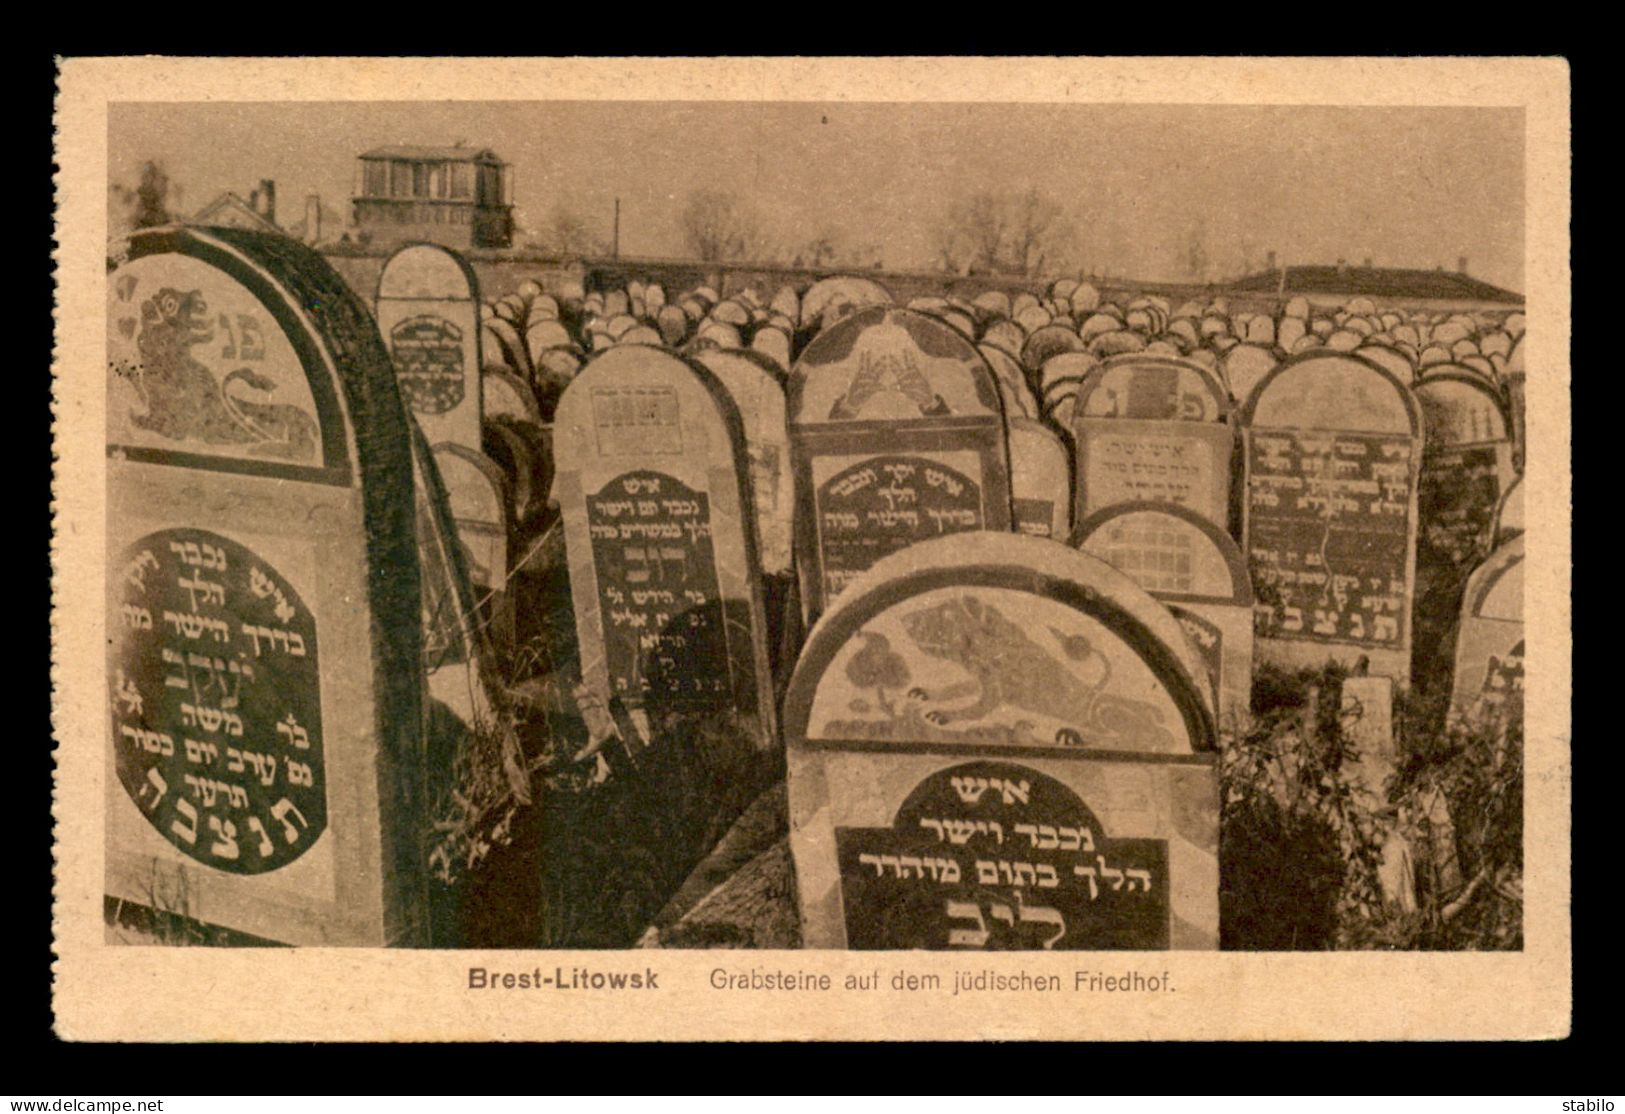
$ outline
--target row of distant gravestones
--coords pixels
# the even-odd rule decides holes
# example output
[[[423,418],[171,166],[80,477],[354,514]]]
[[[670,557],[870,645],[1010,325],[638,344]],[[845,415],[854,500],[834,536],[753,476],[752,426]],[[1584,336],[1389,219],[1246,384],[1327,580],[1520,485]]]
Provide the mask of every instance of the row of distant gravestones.
[[[1244,707],[1255,607],[1261,656],[1293,662],[1362,655],[1400,679],[1407,674],[1417,501],[1424,412],[1400,380],[1358,357],[1302,353],[1258,385],[1234,424],[1227,394],[1201,363],[1131,352],[1085,373],[1073,406],[1077,467],[1052,432],[1005,415],[997,371],[967,336],[936,316],[849,303],[819,314],[783,390],[771,358],[716,347],[687,358],[646,344],[607,344],[567,380],[549,436],[521,394],[514,438],[560,509],[585,683],[632,706],[728,707],[755,718],[764,747],[785,739],[804,934],[810,946],[1043,947],[1212,946],[1216,938],[1217,744],[1226,717]],[[109,894],[149,902],[157,875],[175,878],[195,917],[290,942],[410,943],[422,939],[421,758],[433,706],[478,720],[502,694],[487,646],[504,581],[508,515],[524,506],[478,450],[491,444],[471,273],[441,248],[407,248],[386,269],[372,318],[321,258],[277,236],[172,230],[142,234],[115,249],[109,296],[111,622]],[[794,567],[810,631],[781,706],[769,677],[763,582]],[[1473,577],[1471,614],[1507,627],[1459,645],[1500,648],[1522,612],[1505,601],[1517,564],[1508,549]],[[1244,557],[1230,538],[1230,475],[1241,427]],[[1487,444],[1500,486],[1511,476],[1505,425]]]

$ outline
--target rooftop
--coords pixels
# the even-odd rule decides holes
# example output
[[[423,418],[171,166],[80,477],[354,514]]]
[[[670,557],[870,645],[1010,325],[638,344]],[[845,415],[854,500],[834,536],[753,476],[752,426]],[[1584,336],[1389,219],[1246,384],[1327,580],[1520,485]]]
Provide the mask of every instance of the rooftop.
[[[391,159],[425,161],[501,161],[493,151],[487,148],[451,146],[424,146],[402,145],[378,147],[363,153],[358,157],[365,159]]]
[[[1285,293],[1339,293],[1391,298],[1448,299],[1523,304],[1523,296],[1497,287],[1459,272],[1392,268],[1316,265],[1286,267],[1284,288]],[[1277,269],[1248,276],[1227,285],[1230,291],[1272,293],[1281,287],[1281,271]]]

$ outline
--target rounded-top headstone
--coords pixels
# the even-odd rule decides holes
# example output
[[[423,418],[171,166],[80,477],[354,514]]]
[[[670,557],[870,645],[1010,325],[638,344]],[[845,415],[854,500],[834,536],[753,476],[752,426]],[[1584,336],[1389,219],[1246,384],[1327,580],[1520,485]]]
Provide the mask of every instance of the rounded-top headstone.
[[[1414,366],[1409,356],[1400,349],[1382,344],[1364,343],[1356,350],[1357,354],[1386,369],[1402,382],[1410,382],[1414,377]]]
[[[1010,512],[1009,468],[1002,409],[994,373],[970,341],[935,318],[904,309],[870,306],[843,319],[808,343],[791,371],[788,404],[797,479],[798,556],[805,614],[814,615],[858,573],[883,555],[925,538],[968,530],[1008,528]]]
[[[1476,373],[1464,371],[1431,373],[1416,385],[1414,393],[1422,409],[1429,448],[1509,440],[1509,432],[1505,412],[1498,394]]]
[[[848,316],[809,343],[792,369],[789,394],[791,422],[798,424],[913,418],[1000,412],[990,370],[973,344],[947,325],[925,314],[873,305]]]
[[[996,319],[1009,318],[1012,307],[1010,297],[1005,292],[997,290],[988,290],[976,296],[972,301],[973,306],[985,312]]]
[[[1171,614],[1129,578],[1098,559],[1051,541],[1004,533],[972,532],[923,542],[884,558],[858,577],[812,628],[785,698],[785,729],[789,740],[865,740],[957,746],[1078,747],[1172,755],[1215,750],[1214,714],[1204,667]],[[951,700],[933,696],[968,678],[976,683],[982,699],[954,710]]]
[[[1059,434],[1041,422],[1029,417],[1009,417],[1007,423],[1010,456],[1014,531],[1027,535],[1063,540],[1069,535],[1072,510],[1071,482],[1073,469],[1068,447]]]
[[[1041,327],[1030,334],[1020,355],[1022,364],[1033,371],[1041,368],[1049,359],[1060,354],[1080,352],[1084,349],[1084,343],[1074,331],[1062,325],[1052,324]]]
[[[421,816],[422,637],[409,417],[373,316],[320,254],[281,235],[225,228],[140,231],[110,246],[107,285],[108,712],[105,893],[148,906],[155,871],[189,894],[193,916],[239,931],[292,944],[421,945],[427,941],[417,818]],[[469,299],[465,328],[476,329],[477,303]]]
[[[1219,422],[1227,421],[1231,408],[1226,392],[1209,369],[1189,359],[1131,354],[1114,357],[1090,373],[1079,393],[1079,418],[1119,418],[1170,421]]]
[[[803,328],[826,328],[844,316],[866,307],[891,305],[894,299],[884,287],[870,279],[852,276],[837,276],[816,282],[801,298],[799,322]]]
[[[791,571],[791,542],[794,495],[789,459],[785,395],[776,363],[754,351],[712,349],[696,353],[694,358],[723,384],[741,419],[756,514],[756,527],[763,572],[779,576]]]
[[[1007,320],[1001,320],[993,323],[986,329],[981,338],[983,343],[996,346],[1015,358],[1019,358],[1026,341],[1026,335],[1019,325]]]
[[[761,745],[772,739],[773,712],[746,445],[740,415],[725,386],[707,369],[661,349],[627,345],[610,349],[590,360],[559,400],[553,429],[556,466],[554,497],[561,507],[583,678],[592,688],[629,704],[657,707],[736,708],[758,719]]]
[[[1243,419],[1245,425],[1302,429],[1343,430],[1419,435],[1421,417],[1411,392],[1396,375],[1355,353],[1309,353],[1285,361],[1255,387],[1245,404]]]
[[[1203,669],[1171,614],[1105,563],[1052,541],[1001,534],[976,533],[922,543],[876,564],[814,627],[793,675],[785,702],[789,821],[804,941],[808,947],[955,949],[1211,948],[1217,945],[1218,843],[1217,737]]]
[[[1133,502],[1104,508],[1077,525],[1072,544],[1112,565],[1165,604],[1180,622],[1197,654],[1201,657],[1219,700],[1221,730],[1231,735],[1241,733],[1250,715],[1253,644],[1253,591],[1245,557],[1230,535],[1206,517],[1187,507],[1155,502]]]
[[[1255,386],[1278,364],[1279,360],[1273,349],[1256,344],[1244,343],[1235,346],[1225,353],[1219,365],[1222,377],[1234,403],[1238,405],[1247,399]]]
[[[1415,587],[1418,471],[1423,440],[1420,408],[1409,388],[1389,371],[1357,355],[1319,351],[1288,359],[1257,385],[1241,411],[1247,438],[1244,544],[1259,598],[1258,627],[1261,654],[1276,664],[1298,669],[1338,659],[1352,666],[1365,656],[1373,673],[1405,681],[1409,676],[1411,636],[1409,617]]]
[[[478,284],[471,266],[460,255],[438,244],[412,243],[399,248],[386,261],[378,283],[374,307],[379,331],[391,353],[402,397],[432,440],[444,438],[479,447],[481,344],[482,330],[478,323]]]

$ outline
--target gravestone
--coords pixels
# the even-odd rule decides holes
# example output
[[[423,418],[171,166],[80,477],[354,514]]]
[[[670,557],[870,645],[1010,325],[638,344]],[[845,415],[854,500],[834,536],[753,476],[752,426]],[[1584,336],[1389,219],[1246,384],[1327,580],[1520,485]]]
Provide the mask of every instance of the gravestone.
[[[808,344],[792,371],[788,394],[792,456],[796,472],[797,546],[803,606],[809,618],[823,609],[849,581],[881,557],[922,539],[965,530],[1010,528],[1010,482],[1005,430],[993,374],[973,344],[939,321],[913,311],[874,307],[852,313]]]
[[[143,231],[111,246],[108,281],[108,541],[110,744],[107,752],[106,893],[134,904],[179,900],[163,910],[262,938],[306,945],[421,945],[428,939],[420,851],[423,683],[409,423],[390,358],[369,312],[319,254],[286,237],[223,228]]]
[[[589,362],[560,399],[554,430],[556,461],[554,495],[561,508],[583,679],[589,688],[646,711],[734,709],[759,724],[758,745],[773,745],[774,715],[744,428],[725,387],[704,367],[658,349],[631,346],[607,351]]]
[[[1275,352],[1268,346],[1243,342],[1226,351],[1220,363],[1220,373],[1234,403],[1238,405],[1245,402],[1252,390],[1279,362]]]
[[[518,421],[540,424],[542,418],[534,392],[523,380],[510,372],[488,369],[483,374],[483,418],[506,417]]]
[[[1079,387],[1070,417],[1078,452],[1075,520],[1079,521],[1114,504],[1148,500],[1190,507],[1223,529],[1228,529],[1231,467],[1234,444],[1227,393],[1208,370],[1193,361],[1170,357],[1130,355],[1112,358],[1089,373]]]
[[[1009,417],[1007,423],[1011,476],[1013,530],[1025,535],[1066,541],[1071,531],[1071,489],[1072,465],[1069,449],[1058,434],[1040,422],[1029,418]]]
[[[792,571],[791,548],[794,502],[784,393],[773,363],[756,352],[711,349],[696,354],[695,359],[723,384],[742,421],[754,505],[757,542],[762,572],[771,575],[787,575]]]
[[[852,583],[814,628],[792,678],[785,703],[790,831],[805,945],[813,948],[1026,950],[1215,948],[1218,928],[1218,799],[1213,714],[1201,668],[1173,617],[1129,580],[1094,558],[1042,539],[977,532],[927,541],[883,559]]]
[[[1524,543],[1520,536],[1500,547],[1467,581],[1454,657],[1451,715],[1476,726],[1490,724],[1507,714],[1521,714],[1524,648],[1522,575]]]
[[[421,591],[422,667],[431,704],[426,720],[430,737],[425,743],[430,752],[454,755],[457,736],[472,730],[497,731],[503,724],[498,712],[501,679],[495,664],[495,652],[481,611],[479,594],[473,585],[448,498],[430,447],[420,431],[413,431],[412,460],[416,510],[415,533]],[[450,713],[450,722],[433,707],[436,703]],[[444,741],[436,736],[452,736]]]
[[[1249,724],[1253,665],[1253,592],[1243,553],[1230,536],[1191,508],[1141,501],[1104,508],[1078,524],[1073,543],[1084,552],[1104,560],[1166,606],[1177,619],[1204,666],[1216,697],[1221,735],[1239,739]]]
[[[1256,387],[1243,412],[1246,470],[1243,537],[1255,592],[1255,629],[1259,659],[1290,668],[1317,668],[1329,659],[1353,666],[1368,656],[1371,672],[1406,683],[1409,671],[1417,525],[1416,485],[1423,437],[1419,407],[1407,386],[1386,370],[1354,354],[1312,352],[1285,361]]]
[[[891,305],[894,299],[884,287],[870,279],[852,276],[837,276],[821,280],[808,289],[801,299],[799,323],[803,330],[817,331],[827,328],[850,313],[869,307]]]
[[[1518,476],[1508,486],[1497,511],[1493,534],[1496,549],[1514,537],[1521,536],[1525,532],[1522,490],[1522,477]]]
[[[483,454],[449,442],[431,446],[431,453],[442,482],[467,571],[480,602],[480,614],[494,644],[501,650],[513,650],[515,626],[512,598],[508,590],[512,499],[507,479],[498,465]]]
[[[413,243],[397,249],[386,262],[378,282],[374,308],[379,332],[390,351],[401,395],[431,443],[447,441],[478,449],[482,411],[480,304],[478,282],[468,262],[455,252],[435,244]],[[503,336],[523,349],[510,325]]]
[[[1461,371],[1428,376],[1413,389],[1421,408],[1426,439],[1418,485],[1419,532],[1417,546],[1415,600],[1413,611],[1413,660],[1424,671],[1438,665],[1439,644],[1456,621],[1467,576],[1492,551],[1495,517],[1503,493],[1515,477],[1506,417],[1495,390],[1471,373]]]

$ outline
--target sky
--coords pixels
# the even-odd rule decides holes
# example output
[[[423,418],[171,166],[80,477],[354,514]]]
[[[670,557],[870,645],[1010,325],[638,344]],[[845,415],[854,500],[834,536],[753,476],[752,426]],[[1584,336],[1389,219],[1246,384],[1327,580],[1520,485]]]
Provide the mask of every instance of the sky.
[[[460,102],[222,103],[120,104],[110,116],[110,184],[134,184],[145,159],[157,160],[180,189],[179,210],[193,213],[227,189],[245,196],[263,177],[276,180],[280,222],[300,221],[307,193],[348,218],[359,152],[384,144],[489,146],[510,165],[520,228],[538,226],[561,204],[607,240],[615,198],[620,197],[622,254],[676,258],[685,254],[678,216],[688,192],[704,188],[735,193],[755,209],[770,240],[793,248],[829,228],[851,243],[878,243],[888,268],[931,268],[933,235],[953,198],[981,189],[1042,192],[1062,204],[1079,230],[1077,261],[1090,270],[1152,281],[1183,279],[1191,236],[1199,234],[1221,277],[1240,275],[1244,259],[1260,270],[1267,250],[1284,263],[1374,262],[1377,266],[1453,269],[1463,255],[1473,276],[1522,292],[1525,189],[1521,109],[1028,104],[832,104],[769,102]]]

